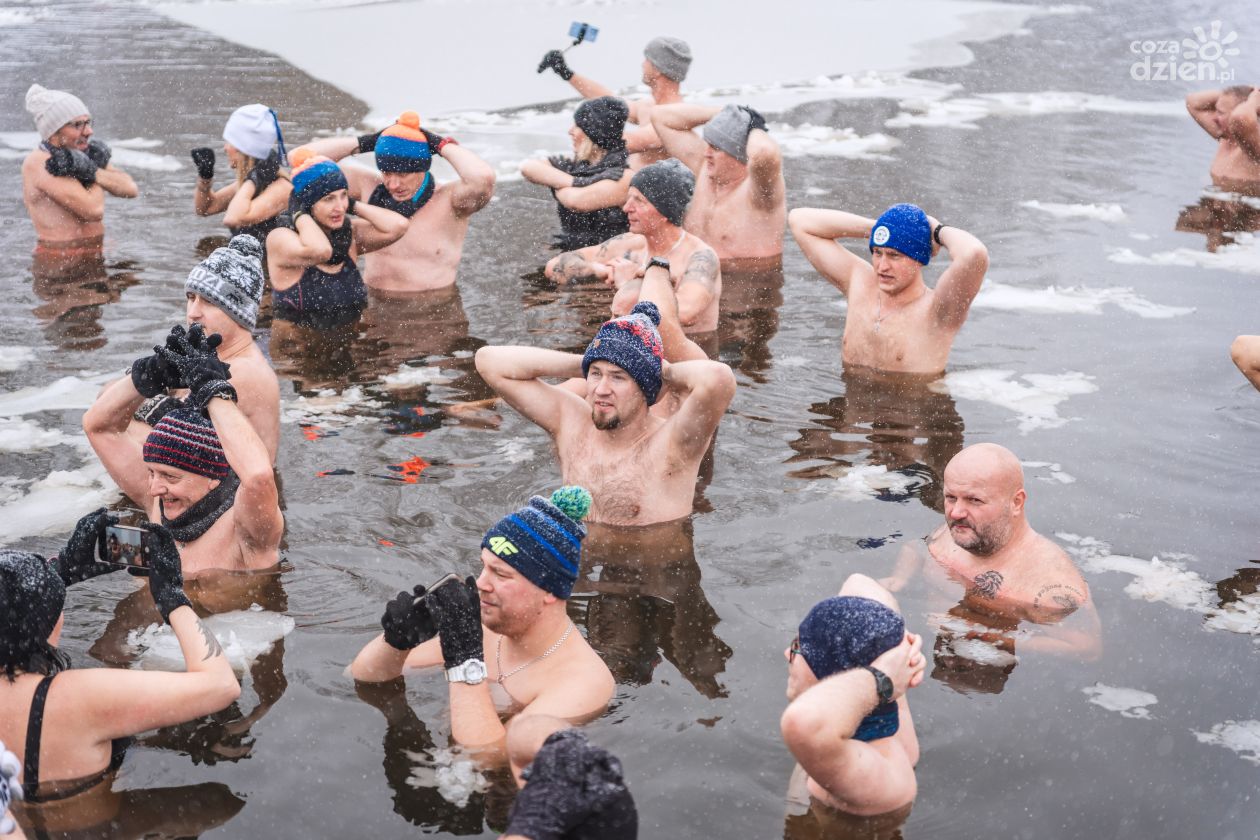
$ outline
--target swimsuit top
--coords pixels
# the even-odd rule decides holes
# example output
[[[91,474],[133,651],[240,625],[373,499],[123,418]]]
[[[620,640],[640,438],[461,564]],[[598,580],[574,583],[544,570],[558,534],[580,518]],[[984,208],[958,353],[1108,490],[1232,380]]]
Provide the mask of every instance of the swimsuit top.
[[[328,235],[334,251],[327,264],[341,266],[335,273],[328,273],[315,266],[307,266],[297,284],[284,290],[274,290],[272,296],[273,314],[278,319],[319,329],[330,329],[356,321],[368,304],[367,290],[358,268],[349,253],[352,236],[350,223],[348,219],[344,226]]]
[[[44,720],[44,708],[48,691],[55,674],[44,677],[36,688],[29,713],[23,773],[23,788],[25,801],[35,804],[64,799],[85,791],[93,787],[121,765],[127,748],[131,742],[130,738],[115,739],[112,743],[110,763],[99,772],[79,779],[44,783],[49,789],[41,792],[40,773],[39,769],[42,728]]]
[[[265,245],[267,235],[274,229],[282,225],[278,216],[255,223],[238,227],[229,227],[229,232],[234,236],[245,234],[253,236]],[[265,266],[265,258],[263,262]]]

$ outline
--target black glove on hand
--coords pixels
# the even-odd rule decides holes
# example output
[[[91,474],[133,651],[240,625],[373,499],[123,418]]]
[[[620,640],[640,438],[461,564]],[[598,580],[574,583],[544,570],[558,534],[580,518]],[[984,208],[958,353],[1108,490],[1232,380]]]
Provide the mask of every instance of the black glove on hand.
[[[174,538],[166,528],[156,523],[146,523],[144,527],[149,533],[146,542],[149,548],[146,558],[150,594],[164,621],[169,624],[170,613],[180,606],[192,606],[183,589],[182,562]]]
[[[236,391],[227,381],[231,377],[230,366],[219,359],[216,350],[223,339],[217,333],[206,337],[203,326],[194,323],[185,336],[177,336],[173,330],[166,347],[158,348],[157,354],[177,367],[185,384],[191,391],[188,404],[204,411],[208,401],[218,393],[230,393],[231,399],[236,400]]]
[[[278,178],[279,162],[278,155],[272,154],[266,158],[258,161],[248,174],[246,179],[255,185],[255,196],[259,195]]]
[[[215,168],[216,158],[214,150],[208,147],[199,147],[191,150],[190,154],[198,173],[198,177],[203,180],[209,180],[213,178]]]
[[[63,147],[53,147],[50,152],[50,157],[45,166],[46,170],[55,177],[75,177],[83,186],[88,187],[95,183],[97,166],[86,154],[76,149],[70,149]]]
[[[749,132],[758,129],[768,131],[766,120],[758,111],[748,106],[740,106],[742,110],[746,111],[750,117]]]
[[[393,648],[404,651],[410,650],[437,635],[438,630],[427,601],[423,599],[426,591],[425,586],[417,585],[412,592],[400,591],[396,597],[389,602],[381,619],[385,642]]]
[[[607,751],[589,744],[583,734],[572,728],[549,735],[531,765],[522,773],[528,782],[517,795],[505,833],[533,838],[548,838],[566,836],[599,837],[603,840],[620,840],[637,836],[637,816],[632,799],[624,783],[620,762]]]
[[[107,167],[112,157],[112,150],[107,144],[100,140],[93,138],[90,139],[86,153],[95,166],[102,169]]]
[[[363,153],[374,152],[376,144],[384,130],[369,134],[359,135],[357,139],[358,144],[357,149],[358,153]]]
[[[484,653],[483,630],[480,618],[480,600],[474,577],[469,576],[463,583],[443,586],[425,596],[429,610],[437,624],[445,668],[454,668],[471,659],[482,660]]]
[[[427,129],[420,129],[424,135],[432,153],[441,155],[443,144],[452,143],[458,144],[458,142],[452,138],[447,138],[432,131]]]
[[[346,214],[351,215],[355,215],[355,209],[357,202],[353,196],[349,196],[347,205]]]
[[[131,367],[131,379],[136,390],[144,397],[151,398],[164,393],[171,389],[185,387],[185,383],[177,365],[161,354],[162,346],[154,346],[154,354],[136,360]],[[179,352],[181,342],[187,333],[182,325],[175,325],[167,336],[165,346],[172,351]]]
[[[563,53],[559,50],[551,50],[545,54],[538,67],[537,73],[541,73],[547,69],[552,69],[562,80],[569,81],[575,73],[568,67]]]
[[[103,549],[106,525],[117,523],[118,517],[109,513],[102,507],[80,519],[64,548],[53,561],[55,569],[67,587],[100,575],[118,571],[121,567],[100,561],[97,557],[103,558]]]

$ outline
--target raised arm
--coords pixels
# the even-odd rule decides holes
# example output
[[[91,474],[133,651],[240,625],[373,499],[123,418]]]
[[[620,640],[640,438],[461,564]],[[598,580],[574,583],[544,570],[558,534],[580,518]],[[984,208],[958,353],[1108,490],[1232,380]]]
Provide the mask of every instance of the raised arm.
[[[747,143],[748,165],[749,175],[753,185],[752,202],[762,210],[771,210],[782,205],[785,195],[785,184],[782,174],[782,158],[779,146],[764,129],[754,128],[749,134]]]
[[[666,153],[678,159],[694,173],[698,175],[705,154],[706,142],[691,129],[708,121],[721,109],[716,107],[684,103],[655,106],[652,110],[652,124]]]
[[[854,271],[867,268],[868,264],[836,241],[841,238],[868,238],[875,220],[838,210],[807,208],[796,208],[789,212],[788,223],[794,237],[811,264],[825,279],[847,296]]]
[[[432,149],[443,157],[452,167],[460,180],[452,186],[451,203],[456,216],[461,218],[470,216],[487,206],[493,195],[496,179],[493,168],[474,153],[455,142],[426,131]]]
[[[324,156],[337,163],[347,157],[359,153],[360,147],[360,140],[354,136],[336,136],[313,140],[303,145],[303,147],[312,150],[314,154]]]
[[[1260,111],[1260,88],[1255,88],[1246,99],[1233,109],[1229,117],[1227,128],[1228,135],[1243,148],[1253,161],[1260,163],[1260,123],[1257,116]]]
[[[703,453],[735,393],[736,380],[729,366],[724,363],[705,359],[674,363],[664,362],[662,366],[662,383],[681,395],[681,403],[677,411],[668,421],[670,440],[674,449],[687,460]]]
[[[274,270],[275,267],[293,270],[302,270],[309,266],[326,263],[332,257],[332,246],[327,236],[314,219],[308,213],[301,213],[294,221],[294,228],[277,227],[268,234],[266,250],[271,281],[274,287],[283,289],[296,283],[296,279],[286,285],[278,285]]]
[[[148,470],[142,458],[142,445],[126,433],[132,416],[145,398],[136,388],[130,376],[125,376],[105,387],[83,417],[82,423],[87,439],[111,477],[123,492],[146,511],[150,505]]]
[[[967,316],[970,307],[982,284],[989,265],[987,249],[975,236],[959,228],[947,225],[939,230],[940,248],[948,252],[950,257],[950,265],[942,274],[935,288],[934,309],[938,322],[947,327],[957,329],[961,327]],[[937,230],[938,221],[929,216],[933,231]]]
[[[361,201],[355,203],[353,212],[357,218],[352,220],[352,227],[360,255],[384,248],[400,239],[407,232],[409,220],[398,213]]]
[[[279,545],[283,527],[283,517],[279,509],[278,494],[269,453],[258,435],[235,401],[210,399],[206,408],[217,432],[228,463],[239,478],[240,483],[234,506],[236,513],[235,520],[247,545],[261,553],[269,552]]]
[[[695,360],[707,360],[708,356],[701,347],[686,336],[679,319],[677,297],[668,273],[660,266],[650,266],[645,270],[639,293],[639,300],[651,302],[656,305],[660,314],[659,333],[661,337],[664,359],[670,363]]]
[[[214,150],[208,147],[200,147],[191,150],[190,155],[198,175],[194,191],[194,212],[199,216],[209,216],[224,212],[238,189],[238,184],[234,181],[216,191],[213,186],[213,181],[216,158]]]
[[[516,410],[554,436],[559,430],[567,411],[585,410],[584,400],[574,394],[542,381],[541,376],[565,379],[582,376],[582,356],[547,349],[519,346],[485,346],[478,350],[475,357],[476,368],[485,381]]]
[[[1220,139],[1221,133],[1214,116],[1217,101],[1224,92],[1218,89],[1211,89],[1192,93],[1186,96],[1185,103],[1188,111],[1191,116],[1202,129],[1215,139]]]

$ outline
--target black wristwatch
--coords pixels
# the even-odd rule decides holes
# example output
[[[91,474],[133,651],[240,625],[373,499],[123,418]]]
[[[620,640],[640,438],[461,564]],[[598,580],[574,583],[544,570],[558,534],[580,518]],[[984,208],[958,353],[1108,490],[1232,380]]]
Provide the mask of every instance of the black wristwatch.
[[[652,257],[648,262],[645,268],[658,267],[665,269],[668,273],[670,270],[670,265],[669,261],[661,257]]]
[[[863,668],[871,673],[875,677],[877,694],[879,698],[880,704],[886,704],[892,702],[894,698],[894,687],[890,678],[883,672],[878,669],[871,666],[863,666]]]
[[[949,226],[943,223],[938,223],[938,224],[933,231],[933,239],[937,245],[943,245],[940,238],[940,234],[941,230]]]

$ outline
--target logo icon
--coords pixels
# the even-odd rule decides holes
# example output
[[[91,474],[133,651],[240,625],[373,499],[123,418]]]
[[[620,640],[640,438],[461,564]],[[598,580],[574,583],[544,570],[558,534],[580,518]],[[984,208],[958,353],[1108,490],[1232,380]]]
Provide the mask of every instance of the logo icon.
[[[519,552],[518,548],[510,541],[506,538],[501,536],[494,536],[489,539],[489,546],[491,550],[495,555],[500,557],[513,555]]]
[[[1237,40],[1238,36],[1237,32],[1231,31],[1223,37],[1221,35],[1222,23],[1218,20],[1210,23],[1210,38],[1202,26],[1196,26],[1193,31],[1197,39],[1186,38],[1182,39],[1183,57],[1186,61],[1214,62],[1222,69],[1229,67],[1229,60],[1224,56],[1236,56],[1241,51],[1236,47],[1227,46]]]
[[[882,246],[887,243],[890,237],[890,230],[885,226],[881,225],[874,229],[872,236],[872,242],[878,246]]]

